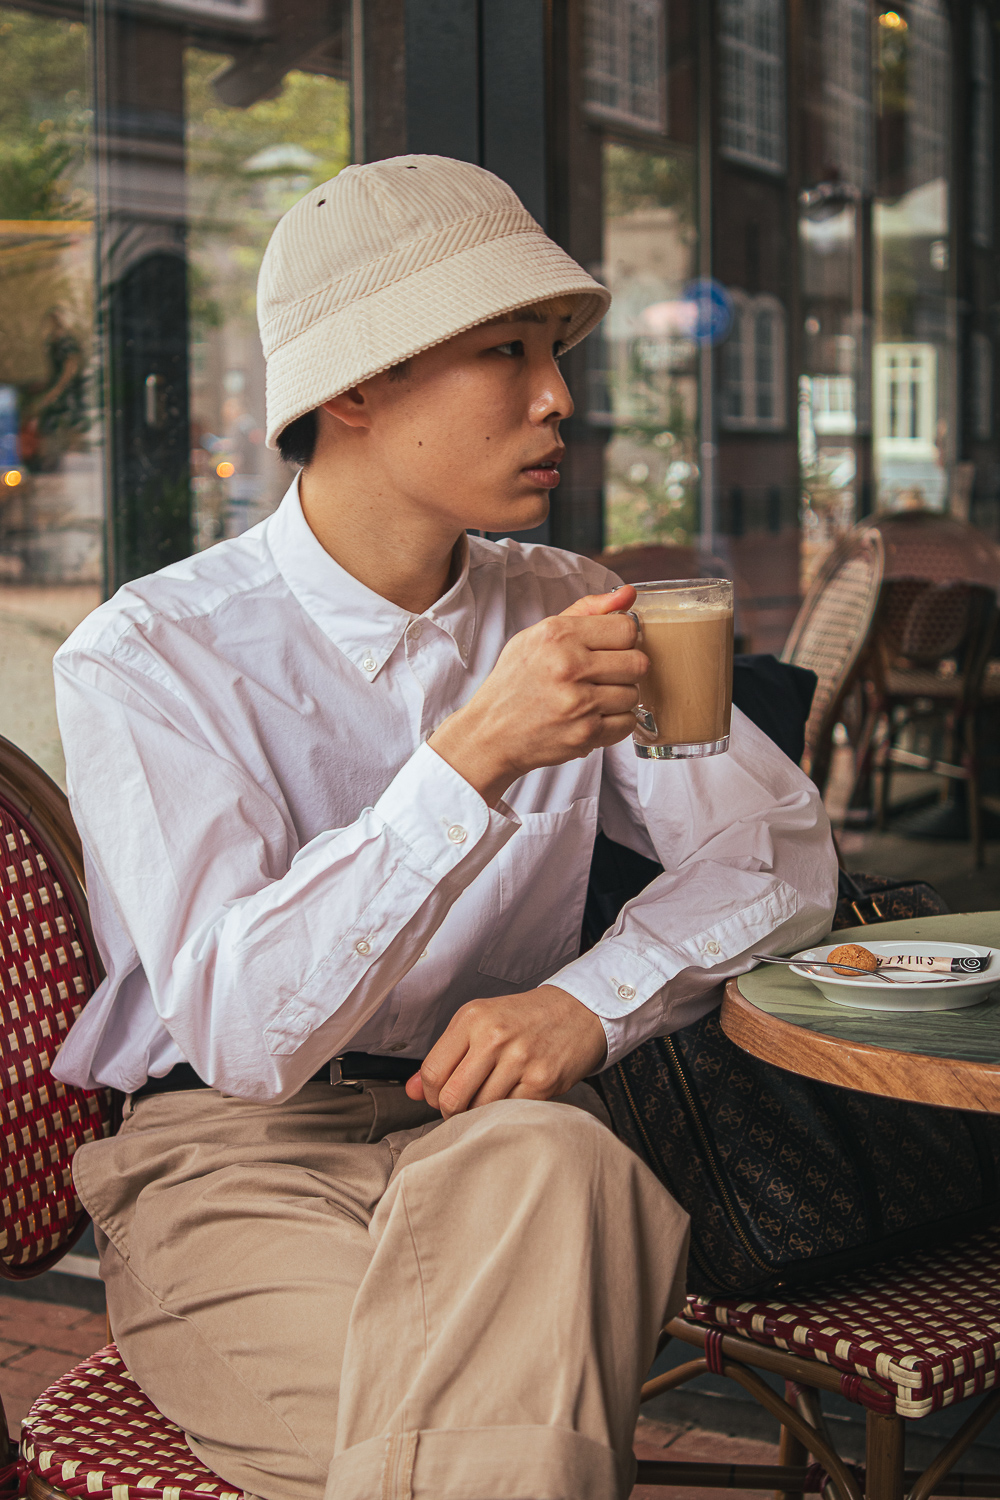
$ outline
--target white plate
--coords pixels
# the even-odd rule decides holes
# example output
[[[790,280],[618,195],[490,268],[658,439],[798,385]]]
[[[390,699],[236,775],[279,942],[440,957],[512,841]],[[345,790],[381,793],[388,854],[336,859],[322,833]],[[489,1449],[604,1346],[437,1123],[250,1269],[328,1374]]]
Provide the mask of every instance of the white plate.
[[[891,985],[879,980],[869,981],[860,977],[838,975],[833,970],[811,969],[804,967],[808,960],[826,960],[842,943],[814,947],[796,954],[791,970],[814,983],[828,1000],[841,1005],[872,1010],[925,1011],[963,1008],[978,1003],[1000,982],[1000,964],[996,950],[978,945],[938,941],[867,940],[861,945],[878,956],[902,955],[958,957],[991,955],[992,962],[984,973],[948,979],[893,972]]]

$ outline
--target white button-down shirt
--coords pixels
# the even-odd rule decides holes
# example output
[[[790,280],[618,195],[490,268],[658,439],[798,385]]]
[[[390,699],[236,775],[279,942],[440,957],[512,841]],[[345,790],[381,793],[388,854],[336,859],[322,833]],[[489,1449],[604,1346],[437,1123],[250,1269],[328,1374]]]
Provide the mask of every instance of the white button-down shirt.
[[[719,980],[747,968],[752,949],[803,946],[826,930],[835,898],[836,868],[827,820],[813,784],[738,711],[728,754],[687,762],[638,761],[631,742],[520,778],[495,810],[424,741],[484,681],[511,635],[616,582],[602,566],[554,549],[470,539],[459,578],[419,620],[375,594],[339,567],[312,536],[293,485],[276,514],[244,535],[127,586],[76,629],[54,660],[72,809],[84,843],[92,917],[107,976],[64,1043],[54,1071],[67,1083],[131,1090],[186,1059],[207,1083],[255,1100],[285,1097],[344,1049],[423,1058],[463,1002],[554,982],[602,1018],[612,1062],[647,1037],[683,1026],[715,1005]],[[597,829],[665,866],[597,946],[579,957],[581,918]]]

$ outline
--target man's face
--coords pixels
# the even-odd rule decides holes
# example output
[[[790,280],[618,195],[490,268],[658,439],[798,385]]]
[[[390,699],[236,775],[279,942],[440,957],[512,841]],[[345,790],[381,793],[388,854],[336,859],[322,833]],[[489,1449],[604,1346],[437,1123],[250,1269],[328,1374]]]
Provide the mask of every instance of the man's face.
[[[522,530],[539,525],[548,513],[550,491],[558,484],[563,445],[559,437],[559,422],[570,415],[574,407],[557,362],[569,318],[531,308],[511,314],[508,320],[481,325],[413,358],[405,377],[377,376],[360,387],[370,410],[370,455],[391,491],[421,511],[437,513],[446,525],[490,531]]]

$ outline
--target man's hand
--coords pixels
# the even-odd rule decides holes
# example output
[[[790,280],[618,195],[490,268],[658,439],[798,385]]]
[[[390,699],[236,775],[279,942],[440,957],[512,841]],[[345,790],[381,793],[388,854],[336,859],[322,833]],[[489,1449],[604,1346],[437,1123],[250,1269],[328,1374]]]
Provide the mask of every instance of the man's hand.
[[[470,1001],[458,1011],[420,1069],[406,1084],[406,1093],[414,1100],[424,1099],[447,1118],[477,1106],[508,1098],[547,1100],[559,1096],[603,1064],[608,1046],[601,1020],[573,996],[552,984],[522,994]]]
[[[633,619],[625,613],[635,601],[635,590],[626,585],[608,594],[583,597],[558,616],[548,617],[513,637],[504,647],[492,672],[467,704],[442,723],[427,743],[493,806],[514,780],[538,767],[561,764],[622,740],[635,728],[633,709],[639,701],[638,682],[648,669],[648,657],[635,647],[637,628]]]

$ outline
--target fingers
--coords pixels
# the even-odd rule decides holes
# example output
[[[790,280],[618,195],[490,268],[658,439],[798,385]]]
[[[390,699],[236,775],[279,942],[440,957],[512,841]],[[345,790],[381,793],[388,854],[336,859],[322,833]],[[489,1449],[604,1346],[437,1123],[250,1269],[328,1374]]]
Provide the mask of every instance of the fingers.
[[[441,1092],[463,1060],[469,1049],[469,1034],[461,1010],[452,1019],[444,1033],[435,1044],[422,1064],[419,1076],[422,1097],[435,1109],[441,1109]],[[411,1092],[408,1083],[407,1091],[411,1098],[419,1097]]]
[[[572,626],[563,626],[564,630],[571,629],[573,638],[592,651],[604,650],[621,651],[635,647],[638,635],[638,627],[630,614],[617,613],[574,620]],[[566,615],[554,617],[558,621],[566,620]]]
[[[618,743],[631,735],[636,728],[636,720],[632,712],[620,714],[603,716],[597,733],[594,740],[594,748],[604,748]]]
[[[598,684],[635,684],[649,669],[649,658],[640,649],[609,651],[598,650],[590,652],[586,668],[586,681]]]
[[[635,600],[637,592],[629,585],[622,585],[608,593],[597,595],[589,595],[577,600],[562,612],[563,617],[576,617],[609,615],[615,612],[630,609]]]

